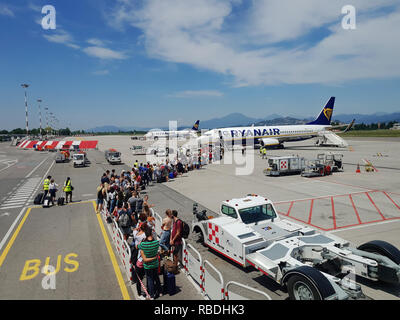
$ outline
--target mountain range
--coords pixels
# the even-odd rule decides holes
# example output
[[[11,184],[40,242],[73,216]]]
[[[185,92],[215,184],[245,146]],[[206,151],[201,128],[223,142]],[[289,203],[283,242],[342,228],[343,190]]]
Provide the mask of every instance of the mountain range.
[[[302,124],[313,120],[313,118],[298,119],[294,117],[286,117],[276,114],[272,114],[263,118],[254,118],[248,117],[240,113],[232,113],[223,117],[200,121],[200,129],[209,129],[225,127],[244,126],[250,126],[254,124],[255,126],[272,125],[285,125]],[[344,123],[348,123],[355,119],[357,123],[371,124],[372,123],[395,121],[400,122],[400,112],[390,113],[379,112],[372,114],[344,114],[334,115],[332,120]],[[143,127],[120,127],[112,125],[103,126],[92,128],[85,131],[88,132],[101,132],[138,131],[147,131],[153,128]],[[163,130],[168,130],[168,128],[164,126]],[[186,127],[179,127],[178,129],[188,128]]]

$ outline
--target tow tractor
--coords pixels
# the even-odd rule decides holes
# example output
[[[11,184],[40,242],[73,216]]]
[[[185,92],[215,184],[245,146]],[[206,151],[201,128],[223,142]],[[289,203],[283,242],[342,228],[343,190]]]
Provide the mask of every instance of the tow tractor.
[[[86,165],[87,160],[86,153],[84,152],[73,153],[73,165],[74,167],[78,167],[80,166],[85,167]]]
[[[325,153],[322,153],[317,155],[317,159],[321,160],[325,166],[330,166],[332,172],[343,171],[343,154],[329,152]]]
[[[322,233],[309,227],[300,225],[288,220],[280,218],[271,200],[255,195],[249,195],[245,197],[223,201],[220,210],[220,217],[208,217],[206,211],[198,212],[194,205],[194,219],[192,223],[192,232],[199,234],[199,240],[205,245],[245,268],[252,266],[287,289],[291,299],[300,300],[334,300],[355,299],[364,298],[360,285],[354,280],[356,275],[372,280],[393,284],[400,284],[400,251],[392,245],[384,241],[376,240],[365,243],[356,248],[347,241],[329,233]]]

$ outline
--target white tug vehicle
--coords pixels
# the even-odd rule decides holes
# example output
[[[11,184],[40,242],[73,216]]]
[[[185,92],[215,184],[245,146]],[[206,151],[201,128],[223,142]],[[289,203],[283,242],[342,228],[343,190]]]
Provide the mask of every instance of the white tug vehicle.
[[[252,266],[286,288],[291,299],[300,300],[331,300],[358,299],[364,297],[360,286],[355,281],[355,275],[377,281],[395,284],[400,284],[400,251],[389,243],[378,240],[368,242],[356,248],[347,241],[331,234],[321,232],[279,217],[271,201],[263,197],[255,195],[248,195],[247,197],[222,201],[219,217],[207,217],[206,210],[199,212],[195,203],[193,210],[195,218],[192,224],[192,231],[198,234],[201,242],[231,260],[244,267]]]

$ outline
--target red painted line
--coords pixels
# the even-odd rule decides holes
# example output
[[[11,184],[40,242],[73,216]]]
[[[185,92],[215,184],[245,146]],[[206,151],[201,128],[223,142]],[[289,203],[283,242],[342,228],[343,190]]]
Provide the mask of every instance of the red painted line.
[[[255,266],[255,264],[254,264],[248,260],[246,260],[247,262],[255,268],[263,273],[264,275],[269,276],[269,274],[260,268]]]
[[[330,231],[334,229],[332,228],[326,229],[312,224],[309,224],[310,226],[314,227],[323,231]],[[308,224],[306,221],[290,216],[287,218],[291,219],[301,222],[305,224]],[[286,215],[282,212],[280,212],[278,211],[279,214],[284,215]]]
[[[286,216],[290,216],[289,215],[294,203],[294,201],[292,201],[289,208],[287,213]]]
[[[224,256],[225,257],[229,259],[242,266],[244,265],[241,262],[237,261],[229,256],[225,254],[211,246],[209,244],[205,243],[208,247]]]
[[[334,227],[332,228],[336,229],[337,228],[336,221],[335,210],[333,197],[331,197],[332,212],[333,224]]]
[[[313,200],[312,198],[311,203],[309,214],[308,224],[311,224],[312,213],[313,209],[314,199]]]
[[[316,197],[312,198],[298,199],[283,201],[278,201],[273,203],[276,204],[282,204],[294,202],[306,201],[322,199],[325,199],[333,197],[346,197],[350,194],[354,195],[361,194],[365,193],[365,191],[359,191],[361,192],[345,193],[346,194],[331,195]],[[381,192],[381,190],[374,190],[368,189],[368,192]]]
[[[357,219],[360,225],[361,223],[362,225],[362,222],[360,218],[359,214],[354,203],[353,198],[352,200],[352,195],[349,195],[350,200],[352,204],[354,210],[357,217]]]
[[[381,216],[383,220],[386,220],[386,218],[385,218],[380,210],[370,196],[368,192],[365,193],[378,212]]]
[[[390,201],[399,209],[400,209],[400,206],[387,194],[384,190],[383,192]]]
[[[383,222],[383,220],[379,219],[381,220],[376,220],[364,222],[360,224],[355,224],[349,225],[338,227],[336,228],[338,229],[342,229],[351,227],[356,226],[364,225],[368,224],[377,223]],[[399,220],[400,218],[400,217],[393,217],[391,218],[386,218],[385,221],[395,220]]]

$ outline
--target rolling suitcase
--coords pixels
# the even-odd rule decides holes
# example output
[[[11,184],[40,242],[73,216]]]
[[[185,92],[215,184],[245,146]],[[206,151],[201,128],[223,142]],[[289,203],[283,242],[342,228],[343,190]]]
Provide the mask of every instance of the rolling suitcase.
[[[65,198],[63,197],[59,197],[57,203],[58,206],[63,206],[65,201]]]
[[[40,205],[42,202],[44,195],[44,193],[40,193],[35,197],[34,202],[35,205]]]
[[[176,279],[175,274],[168,272],[165,274],[164,282],[166,285],[167,293],[171,296],[175,294],[177,290],[176,287]]]
[[[50,207],[51,198],[49,194],[44,200],[43,204],[43,208],[47,208]]]

